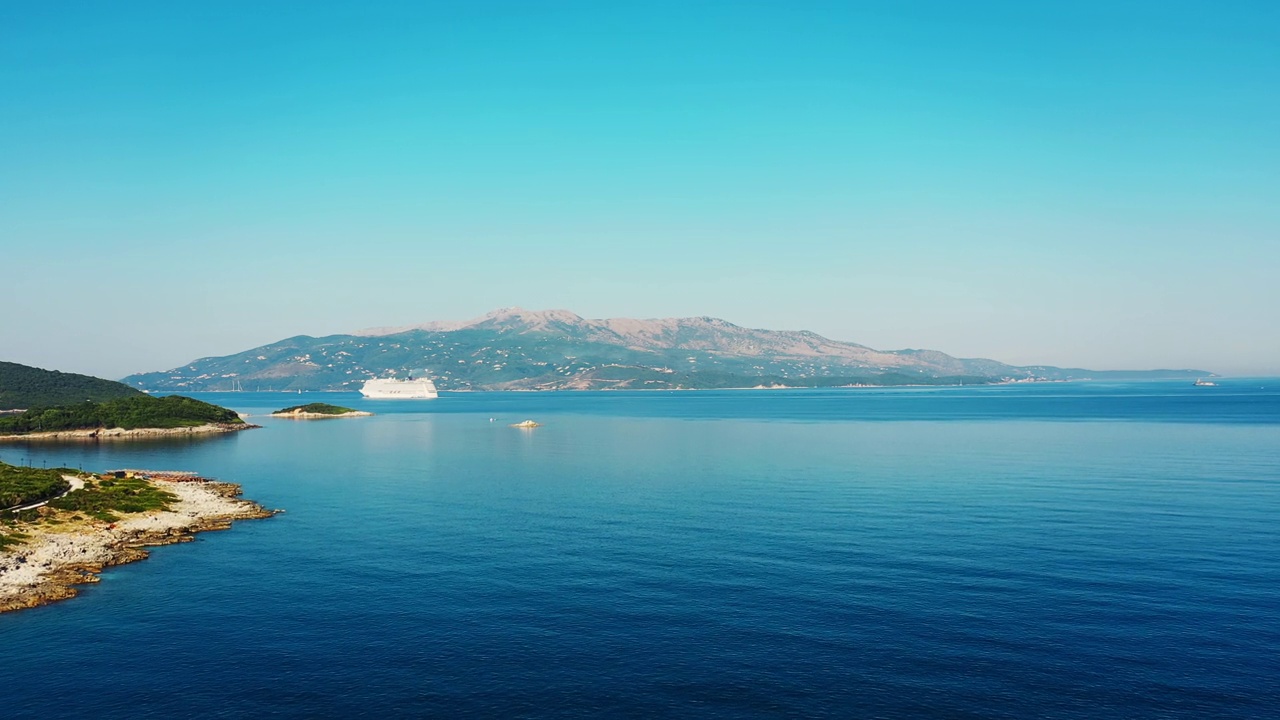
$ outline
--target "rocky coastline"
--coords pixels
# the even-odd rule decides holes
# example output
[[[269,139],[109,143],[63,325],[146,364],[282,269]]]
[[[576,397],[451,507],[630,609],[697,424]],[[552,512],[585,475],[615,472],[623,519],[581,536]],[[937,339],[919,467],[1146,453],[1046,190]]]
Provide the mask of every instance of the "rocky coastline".
[[[137,439],[159,437],[175,437],[235,432],[258,428],[262,426],[246,423],[207,423],[196,426],[169,428],[101,428],[22,433],[0,434],[0,442],[11,441],[54,440],[91,440]]]
[[[39,522],[27,523],[20,528],[26,538],[22,543],[0,550],[0,613],[39,606],[77,596],[76,585],[99,582],[98,575],[104,568],[145,559],[148,555],[145,547],[192,541],[197,532],[229,529],[233,521],[271,517],[280,511],[269,510],[254,502],[240,498],[241,488],[237,484],[187,478],[171,479],[148,478],[147,482],[178,498],[165,510],[129,514],[125,513],[115,522],[87,519],[68,519],[69,512],[42,507],[39,514],[59,520],[57,524]]]

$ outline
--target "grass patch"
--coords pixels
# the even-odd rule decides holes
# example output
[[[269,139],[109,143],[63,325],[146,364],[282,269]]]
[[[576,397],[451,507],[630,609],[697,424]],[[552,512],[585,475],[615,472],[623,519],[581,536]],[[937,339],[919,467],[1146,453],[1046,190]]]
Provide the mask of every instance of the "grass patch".
[[[0,551],[8,549],[24,543],[29,539],[29,535],[20,532],[12,531],[7,532],[0,531]]]
[[[113,522],[119,519],[118,513],[136,513],[165,510],[179,499],[173,494],[162,490],[143,480],[134,478],[87,481],[85,487],[49,503],[51,507],[61,510],[73,511],[102,521]]]
[[[9,465],[0,461],[0,508],[6,508],[38,502],[57,496],[69,488],[69,483],[62,478],[62,474],[78,474],[78,471],[62,468],[44,469]]]

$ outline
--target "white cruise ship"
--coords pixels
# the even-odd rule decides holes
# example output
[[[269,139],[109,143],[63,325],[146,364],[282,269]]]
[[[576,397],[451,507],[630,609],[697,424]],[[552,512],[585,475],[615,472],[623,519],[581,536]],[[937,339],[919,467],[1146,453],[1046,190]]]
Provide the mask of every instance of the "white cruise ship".
[[[437,389],[431,379],[410,377],[406,379],[373,379],[365,382],[360,391],[365,397],[373,399],[433,399],[438,397]]]

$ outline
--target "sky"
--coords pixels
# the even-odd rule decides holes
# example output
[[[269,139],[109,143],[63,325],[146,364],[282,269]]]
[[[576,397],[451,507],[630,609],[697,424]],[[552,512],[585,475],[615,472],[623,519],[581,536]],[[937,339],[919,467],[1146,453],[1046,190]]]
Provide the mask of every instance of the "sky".
[[[922,348],[1013,363],[1104,369],[1195,368],[1235,375],[1280,375],[1280,2],[949,2],[307,2],[0,3],[0,341],[0,359],[113,378],[233,353],[289,337],[474,317],[499,307],[564,308],[590,318],[712,316],[749,327],[811,331],[881,349]]]

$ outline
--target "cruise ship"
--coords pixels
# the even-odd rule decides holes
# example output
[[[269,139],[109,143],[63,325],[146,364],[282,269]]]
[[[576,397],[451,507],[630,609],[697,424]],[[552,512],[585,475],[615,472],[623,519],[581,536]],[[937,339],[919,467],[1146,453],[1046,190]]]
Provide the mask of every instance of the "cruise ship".
[[[418,378],[410,377],[406,379],[398,379],[392,378],[367,380],[359,390],[365,397],[373,399],[433,399],[438,397],[437,389],[432,381],[426,377]]]

